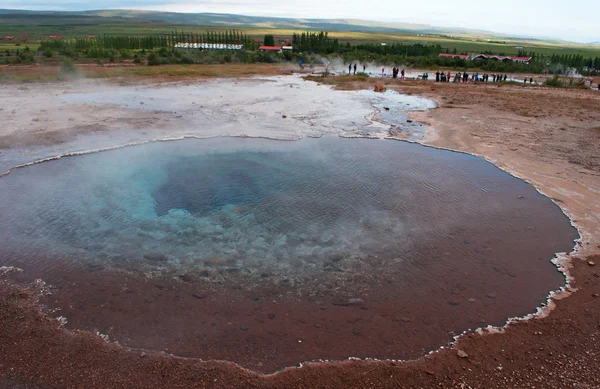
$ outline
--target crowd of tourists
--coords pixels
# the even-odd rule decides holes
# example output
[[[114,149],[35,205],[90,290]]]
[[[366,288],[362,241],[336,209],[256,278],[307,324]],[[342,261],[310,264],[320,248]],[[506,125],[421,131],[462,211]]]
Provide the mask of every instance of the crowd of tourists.
[[[456,74],[452,75],[450,71],[446,72],[442,71],[438,71],[434,74],[436,75],[435,82],[453,82],[457,83],[476,82],[505,82],[508,78],[508,74],[489,74],[485,73],[481,75],[477,72],[470,74],[467,72],[457,72]],[[533,84],[534,83],[533,78],[524,78],[524,83],[529,82]],[[424,79],[428,79],[428,74],[424,73],[422,77]]]
[[[435,76],[435,82],[452,82],[457,83],[478,82],[493,83],[510,81],[514,81],[538,85],[538,82],[534,81],[533,77],[525,77],[522,79],[509,78],[507,74],[489,74],[487,73],[479,74],[479,72],[469,73],[465,71],[453,74],[449,71],[436,71]],[[403,80],[405,79],[405,69],[401,69],[397,67],[393,67],[391,77],[395,79],[399,78]],[[348,74],[356,74],[358,66],[357,64],[350,64],[348,67]],[[424,72],[423,74],[419,74],[415,79],[429,80],[429,72]],[[391,76],[386,71],[385,66],[381,70],[381,77],[383,78]],[[362,70],[364,74],[367,74],[367,66],[362,64]],[[589,88],[594,89],[593,81],[590,78],[589,83]],[[600,83],[596,87],[600,92]],[[329,70],[330,62],[327,67]]]

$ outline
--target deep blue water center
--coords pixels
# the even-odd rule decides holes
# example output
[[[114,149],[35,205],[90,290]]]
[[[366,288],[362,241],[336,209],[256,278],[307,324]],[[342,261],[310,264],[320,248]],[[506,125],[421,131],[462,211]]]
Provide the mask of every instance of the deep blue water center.
[[[284,155],[274,152],[269,153],[252,151],[246,151],[241,153],[215,154],[207,154],[200,157],[186,157],[170,163],[165,167],[168,180],[153,192],[153,196],[157,204],[156,209],[159,216],[166,215],[170,209],[183,209],[196,214],[206,214],[229,205],[251,205],[270,195],[275,194],[294,184],[292,174],[299,169],[283,169],[277,167],[282,163],[289,164],[293,161],[283,159]]]
[[[549,259],[554,252],[571,249],[575,232],[557,206],[528,185],[476,157],[396,141],[326,138],[288,142],[254,139],[222,138],[161,142],[62,159],[15,170],[0,180],[0,239],[3,243],[0,253],[9,262],[50,263],[52,258],[76,258],[81,261],[101,260],[115,264],[127,261],[154,261],[162,266],[178,266],[192,269],[218,265],[243,270],[250,274],[276,273],[297,275],[326,268],[342,272],[351,270],[353,263],[382,265],[414,259],[426,252],[434,259],[443,243],[457,234],[470,237],[469,246],[460,247],[460,257],[473,261],[489,260],[491,250],[503,247],[503,255],[533,255]]]

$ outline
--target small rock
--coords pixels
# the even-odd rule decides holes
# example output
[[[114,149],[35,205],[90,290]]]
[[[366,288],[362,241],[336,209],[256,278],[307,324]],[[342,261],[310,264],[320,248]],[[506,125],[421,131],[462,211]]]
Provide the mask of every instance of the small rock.
[[[364,304],[364,302],[362,299],[358,298],[352,298],[350,299],[333,302],[333,305],[344,306],[359,306]]]
[[[142,357],[142,358],[147,356],[148,355],[144,352],[141,352],[140,357]]]
[[[342,254],[333,254],[328,257],[328,260],[332,262],[338,262],[344,259],[344,255]]]
[[[504,369],[503,368],[502,366],[498,366],[497,369],[498,370],[500,371]]]
[[[525,199],[525,196],[519,195],[518,198],[521,199]]]
[[[599,295],[598,293],[594,293],[593,295],[592,293],[592,297],[596,298],[600,296]]]
[[[241,331],[246,331],[250,328],[243,326],[241,326],[239,327]]]
[[[205,299],[208,295],[205,293],[201,292],[197,292],[197,293],[192,294],[193,297],[197,299]]]
[[[591,266],[595,266],[596,264],[596,263],[592,261],[588,261],[588,265]]]
[[[282,115],[282,119],[283,117],[284,119],[288,117],[286,115]]]
[[[193,282],[193,280],[191,276],[187,274],[182,274],[184,275],[179,275],[179,277],[182,281],[187,282]]]
[[[159,252],[153,252],[145,254],[144,253],[144,258],[151,261],[155,261],[158,262],[163,261],[167,261],[168,259],[169,258],[165,255]]]
[[[144,102],[142,101],[140,101],[140,105],[144,105]]]
[[[389,111],[391,109],[388,107],[382,107],[387,111]]]
[[[470,302],[474,302],[477,301],[473,298],[469,298],[468,301]]]
[[[425,370],[425,373],[432,376],[436,374],[431,370]]]
[[[412,123],[413,121],[409,119],[408,118],[407,123]]]
[[[491,299],[495,299],[497,297],[495,293],[490,293],[485,296]]]
[[[462,350],[458,350],[457,352],[457,356],[460,358],[468,358],[468,354],[464,351]]]
[[[268,313],[267,317],[272,320],[275,319],[276,315],[275,313]]]
[[[378,83],[374,85],[374,91],[377,92],[382,93],[386,91],[386,88],[384,84],[382,83]]]

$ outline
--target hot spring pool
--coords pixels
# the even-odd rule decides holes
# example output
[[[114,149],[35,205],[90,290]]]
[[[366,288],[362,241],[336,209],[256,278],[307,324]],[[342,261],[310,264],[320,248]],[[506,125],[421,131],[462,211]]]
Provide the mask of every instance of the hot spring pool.
[[[155,143],[51,161],[15,170],[0,180],[0,265],[15,265],[24,269],[23,278],[39,277],[58,287],[53,300],[73,327],[98,330],[129,346],[166,349],[179,355],[229,359],[254,369],[269,371],[310,359],[358,357],[399,358],[415,357],[450,340],[450,333],[487,324],[502,324],[508,317],[531,312],[565,280],[549,260],[558,252],[570,251],[577,233],[558,207],[530,186],[477,157],[395,141],[331,138],[309,139],[291,142],[238,138],[218,138]]]

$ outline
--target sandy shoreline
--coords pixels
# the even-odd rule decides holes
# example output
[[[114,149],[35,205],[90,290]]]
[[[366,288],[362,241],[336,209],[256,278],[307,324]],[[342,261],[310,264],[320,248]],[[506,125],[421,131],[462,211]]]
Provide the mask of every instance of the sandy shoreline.
[[[469,334],[458,339],[458,348],[466,350],[469,357],[457,359],[456,350],[443,350],[409,363],[384,362],[378,363],[352,361],[318,365],[311,364],[300,369],[292,369],[263,378],[231,366],[218,366],[198,372],[198,361],[164,357],[150,352],[151,358],[139,358],[139,353],[103,343],[84,334],[71,334],[61,329],[56,323],[40,316],[36,308],[35,295],[10,285],[2,285],[0,334],[24,334],[10,313],[28,317],[37,324],[29,327],[38,337],[71,338],[82,347],[86,356],[72,365],[84,367],[97,356],[117,353],[128,364],[135,362],[136,370],[144,373],[137,385],[185,387],[186,380],[204,378],[203,387],[229,387],[236,384],[241,387],[394,387],[400,382],[408,386],[460,387],[460,384],[491,387],[522,387],[524,382],[532,383],[550,370],[563,377],[543,387],[562,387],[573,382],[583,385],[597,385],[599,378],[585,367],[598,362],[598,345],[589,341],[598,333],[598,276],[586,261],[565,261],[574,282],[570,291],[557,301],[555,310],[548,318],[512,324],[500,334],[481,336]],[[390,81],[387,87],[438,101],[439,108],[410,115],[414,120],[429,124],[431,128],[422,143],[482,156],[503,169],[529,182],[561,206],[578,227],[583,237],[576,256],[581,259],[594,256],[600,251],[600,163],[600,130],[595,129],[600,125],[600,96],[586,91],[570,91],[515,87],[435,85],[412,82],[401,83]],[[7,387],[22,380],[36,387],[59,387],[81,384],[103,387],[125,382],[116,370],[96,382],[87,377],[73,377],[60,385],[56,372],[45,382],[35,370],[19,365],[15,356],[7,356],[8,344],[0,344],[5,357],[0,359],[0,366],[10,366],[19,373],[4,374]],[[121,120],[130,120],[137,128],[149,125],[145,114],[124,117],[107,111],[102,121],[108,123],[103,132],[109,133]],[[332,128],[332,123],[315,111],[312,121],[319,128]],[[25,356],[32,361],[41,357],[27,352],[34,344],[32,339],[23,339],[21,346]],[[181,373],[180,381],[160,375],[174,367]],[[25,122],[12,118],[7,128],[25,127]],[[3,139],[11,150],[12,133],[4,133]],[[9,158],[10,162],[32,157],[22,153]],[[150,122],[165,124],[163,114],[155,116]],[[46,129],[32,123],[34,136]],[[372,132],[378,137],[387,135],[377,126]],[[25,150],[29,143],[17,139],[17,146]],[[300,136],[323,135],[311,129]],[[56,150],[56,140],[51,138],[49,152]],[[366,134],[340,132],[336,135],[361,136]],[[369,82],[351,88],[371,87]],[[293,108],[286,105],[277,115]],[[68,345],[56,352],[68,352]],[[551,362],[558,357],[562,364]],[[537,357],[544,352],[546,360]],[[89,119],[81,117],[82,125]],[[566,348],[560,344],[576,345]]]

